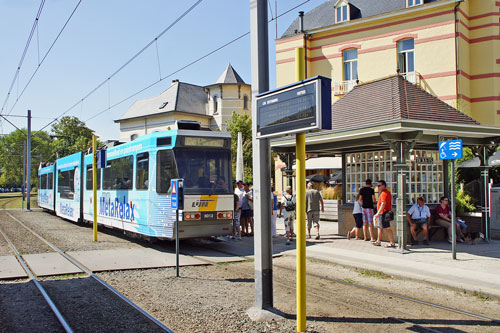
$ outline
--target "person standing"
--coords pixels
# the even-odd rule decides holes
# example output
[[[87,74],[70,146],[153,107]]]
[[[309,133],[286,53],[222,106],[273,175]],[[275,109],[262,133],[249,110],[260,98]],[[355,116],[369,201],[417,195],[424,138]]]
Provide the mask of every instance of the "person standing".
[[[240,211],[241,211],[239,203],[239,198],[237,194],[233,194],[234,196],[234,210],[233,223],[232,234],[231,239],[236,239],[241,240],[240,219]]]
[[[416,229],[417,231],[417,225],[421,226],[424,233],[423,245],[429,245],[428,240],[428,223],[430,220],[431,215],[429,207],[425,205],[425,201],[424,197],[420,196],[417,199],[417,203],[415,204],[408,210],[406,215],[411,227],[410,230],[412,237],[411,245],[418,245],[417,236]]]
[[[296,206],[295,198],[292,194],[292,190],[291,186],[287,186],[286,191],[282,196],[280,211],[280,215],[284,217],[284,221],[286,233],[286,245],[290,245],[290,240],[293,236],[293,224],[295,217],[295,204]]]
[[[362,206],[362,218],[363,224],[364,240],[368,242],[368,230],[369,232],[371,243],[375,242],[375,238],[373,224],[374,209],[373,204],[376,203],[375,194],[374,190],[372,187],[372,179],[366,179],[364,188],[363,186],[360,191]]]
[[[391,248],[396,248],[394,238],[390,223],[391,219],[390,216],[390,212],[392,212],[392,197],[391,193],[386,189],[386,183],[383,179],[378,181],[379,196],[377,204],[377,211],[375,215],[374,214],[374,219],[378,219],[378,236],[377,240],[373,245],[377,246],[381,246],[381,241],[384,229],[387,233],[389,238],[390,243],[384,247]]]
[[[241,227],[241,218],[243,199],[244,192],[243,187],[243,181],[241,180],[237,180],[236,185],[236,187],[234,191],[234,194],[238,196],[238,203],[237,210],[235,210],[235,220],[237,220],[238,228],[240,232],[239,234],[241,238],[242,232],[240,225]]]
[[[354,204],[354,208],[352,213],[355,221],[355,225],[347,234],[347,238],[349,241],[353,234],[357,235],[356,236],[356,240],[361,240],[360,234],[360,230],[361,230],[363,226],[362,207],[362,198],[359,192],[356,196],[356,200]]]
[[[243,235],[249,236],[253,236],[253,193],[250,189],[248,183],[243,183],[243,187],[244,193],[242,201],[243,201],[242,206],[242,212],[241,216],[242,220]]]
[[[320,213],[320,203],[321,205],[321,212],[324,212],[324,203],[320,193],[317,189],[314,189],[313,183],[309,181],[307,188],[306,194],[305,196],[306,204],[307,224],[308,238],[311,239],[311,228],[313,224],[316,230],[316,235],[315,239],[320,239],[319,227]]]
[[[271,226],[272,237],[274,238],[277,237],[276,228],[276,221],[278,213],[278,209],[277,204],[278,202],[277,197],[277,193],[272,191],[271,194],[271,205],[272,209]]]

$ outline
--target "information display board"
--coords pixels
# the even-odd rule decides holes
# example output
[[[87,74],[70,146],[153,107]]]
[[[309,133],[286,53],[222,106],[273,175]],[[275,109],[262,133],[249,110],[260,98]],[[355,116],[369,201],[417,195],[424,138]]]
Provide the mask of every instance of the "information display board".
[[[331,79],[320,76],[316,76],[296,83],[257,95],[257,138],[277,137],[300,132],[308,132],[320,130],[331,130],[332,126],[331,107]]]

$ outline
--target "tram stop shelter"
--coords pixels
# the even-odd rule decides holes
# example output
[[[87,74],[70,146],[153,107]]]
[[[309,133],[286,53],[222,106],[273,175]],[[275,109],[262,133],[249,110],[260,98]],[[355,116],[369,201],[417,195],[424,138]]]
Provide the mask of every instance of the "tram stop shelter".
[[[396,202],[395,217],[399,246],[404,249],[409,229],[405,216],[408,205],[415,203],[418,196],[423,196],[429,206],[437,205],[441,196],[448,196],[449,186],[448,162],[438,159],[438,142],[450,139],[462,139],[464,147],[471,147],[474,153],[480,160],[483,171],[482,186],[488,186],[488,158],[495,152],[500,140],[500,127],[482,125],[420,87],[407,81],[400,75],[395,75],[358,85],[332,105],[332,130],[306,134],[306,152],[320,156],[342,156],[343,203],[339,212],[339,233],[344,234],[353,227],[352,209],[356,194],[368,178],[375,181],[384,179],[387,183],[387,187],[393,195],[393,206]],[[270,141],[273,151],[282,154],[295,154],[295,139],[290,136]],[[481,230],[489,238],[488,206],[489,202],[487,191],[482,191],[481,204],[482,211]]]

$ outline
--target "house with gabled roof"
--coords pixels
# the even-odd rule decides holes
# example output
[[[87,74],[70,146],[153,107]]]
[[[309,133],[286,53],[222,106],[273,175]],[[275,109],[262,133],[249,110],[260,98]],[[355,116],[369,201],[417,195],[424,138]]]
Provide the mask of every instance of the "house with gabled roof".
[[[154,132],[170,129],[175,129],[178,120],[192,120],[200,122],[201,126],[208,129],[226,131],[226,121],[232,117],[233,112],[251,115],[251,86],[245,82],[232,66],[229,64],[214,84],[203,86],[173,80],[171,85],[159,95],[135,101],[129,109],[115,122],[120,124],[120,142],[132,141],[139,136]]]

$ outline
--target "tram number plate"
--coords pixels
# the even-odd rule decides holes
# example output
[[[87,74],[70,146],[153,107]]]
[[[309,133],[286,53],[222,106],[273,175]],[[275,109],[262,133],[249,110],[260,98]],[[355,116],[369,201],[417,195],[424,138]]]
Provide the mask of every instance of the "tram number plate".
[[[203,213],[202,217],[204,218],[202,219],[213,219],[215,217],[215,213]]]

